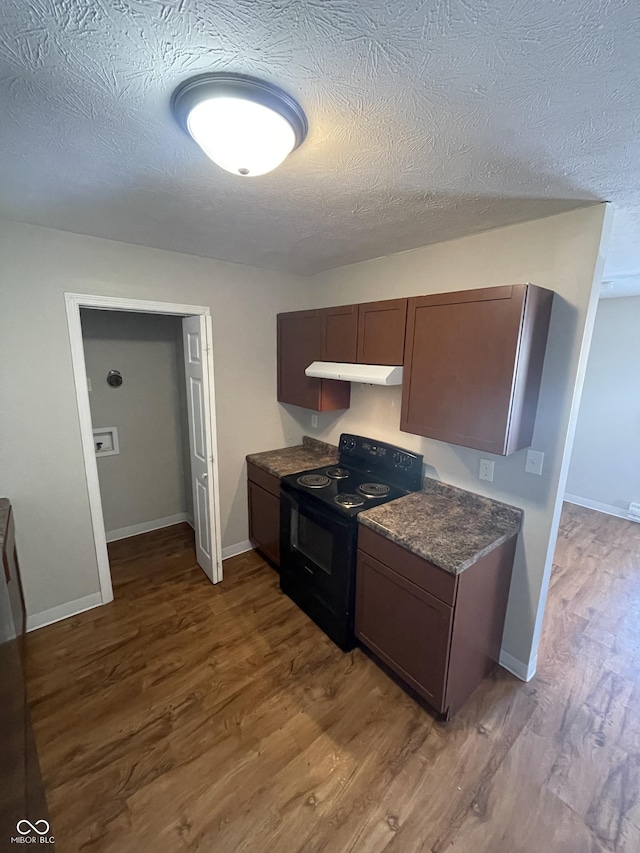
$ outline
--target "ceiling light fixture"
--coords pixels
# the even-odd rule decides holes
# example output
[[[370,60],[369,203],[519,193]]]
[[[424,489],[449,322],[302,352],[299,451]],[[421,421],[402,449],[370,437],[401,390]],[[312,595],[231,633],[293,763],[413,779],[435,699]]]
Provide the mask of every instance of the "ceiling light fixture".
[[[251,177],[267,173],[282,163],[287,156],[303,142],[308,128],[306,117],[298,103],[286,93],[274,85],[243,75],[220,73],[209,73],[192,78],[181,84],[174,92],[171,101],[171,108],[178,122],[212,160],[224,169],[238,175]]]

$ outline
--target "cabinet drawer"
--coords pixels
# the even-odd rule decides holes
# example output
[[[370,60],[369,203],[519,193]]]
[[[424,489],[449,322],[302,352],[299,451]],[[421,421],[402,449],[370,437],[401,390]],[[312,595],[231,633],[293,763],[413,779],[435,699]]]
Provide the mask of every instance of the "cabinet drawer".
[[[355,632],[357,637],[394,671],[440,711],[444,709],[445,689],[453,613],[453,609],[364,552],[358,551]]]
[[[250,462],[247,462],[247,478],[275,496],[279,498],[280,488],[280,478],[277,477],[267,472]]]
[[[358,548],[380,560],[394,571],[414,584],[449,605],[455,604],[458,577],[436,566],[361,524],[358,531]]]

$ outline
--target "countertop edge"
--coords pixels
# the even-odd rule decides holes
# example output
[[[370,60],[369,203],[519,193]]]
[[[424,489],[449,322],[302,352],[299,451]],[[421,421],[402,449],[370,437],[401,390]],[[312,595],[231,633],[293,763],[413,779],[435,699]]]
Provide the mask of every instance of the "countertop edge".
[[[518,534],[520,529],[520,525],[516,528],[503,534],[465,561],[454,566],[448,565],[443,565],[443,561],[427,553],[426,549],[422,551],[410,546],[405,539],[374,520],[360,514],[358,518],[358,522],[413,554],[431,563],[449,574],[458,575],[476,563],[483,557],[487,555]]]

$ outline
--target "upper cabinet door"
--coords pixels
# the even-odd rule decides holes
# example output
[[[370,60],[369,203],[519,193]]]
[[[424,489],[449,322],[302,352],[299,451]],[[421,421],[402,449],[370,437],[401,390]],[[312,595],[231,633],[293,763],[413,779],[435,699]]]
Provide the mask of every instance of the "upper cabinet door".
[[[321,359],[322,312],[317,310],[279,314],[277,318],[278,339],[277,344],[278,401],[317,411],[339,410],[349,408],[350,400],[350,383],[337,381],[311,378],[306,376],[305,370],[312,362]]]
[[[323,309],[322,314],[322,345],[321,360],[334,362],[355,363],[357,357],[358,305],[347,305]]]
[[[531,444],[553,293],[531,285],[516,285],[409,298],[401,420],[400,430],[505,456]]]
[[[360,304],[358,307],[358,333],[357,362],[363,364],[394,365],[402,365],[404,361],[405,332],[407,311],[407,298]]]
[[[305,376],[305,370],[313,361],[318,359],[321,349],[321,318],[319,310],[286,313],[278,315],[278,401],[313,409],[317,408],[320,392],[320,380]]]

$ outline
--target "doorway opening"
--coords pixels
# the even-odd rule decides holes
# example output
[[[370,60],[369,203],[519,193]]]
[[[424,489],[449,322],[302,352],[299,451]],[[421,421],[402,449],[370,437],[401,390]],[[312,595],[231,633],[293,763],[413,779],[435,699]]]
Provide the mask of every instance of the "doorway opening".
[[[596,314],[593,336],[589,353],[567,481],[565,498],[567,502],[640,524],[640,455],[638,451],[638,425],[640,421],[640,380],[638,374],[640,359],[640,294],[625,295],[600,297]],[[635,539],[639,532],[630,527],[631,534]]]
[[[107,542],[188,519],[195,530],[196,560],[212,583],[222,581],[218,477],[210,310],[206,307],[66,293],[65,297],[81,435],[102,603],[114,600]],[[113,330],[120,328],[116,338],[129,341],[128,356],[105,371],[106,358],[115,352],[104,345],[107,338],[113,343]],[[145,358],[147,378],[156,383],[164,381],[158,374],[165,359],[167,389],[151,395],[144,390]],[[151,338],[159,338],[166,346],[142,352],[156,320]],[[137,382],[140,393],[137,402],[132,402],[130,383]],[[108,417],[111,411],[119,423],[97,423],[95,418]],[[163,506],[179,510],[154,516]],[[173,376],[171,370],[171,347],[173,337]],[[103,491],[97,465],[102,467]],[[173,434],[174,448],[166,450]],[[94,415],[92,419],[91,393],[93,397]],[[85,354],[85,342],[92,341]]]

